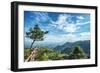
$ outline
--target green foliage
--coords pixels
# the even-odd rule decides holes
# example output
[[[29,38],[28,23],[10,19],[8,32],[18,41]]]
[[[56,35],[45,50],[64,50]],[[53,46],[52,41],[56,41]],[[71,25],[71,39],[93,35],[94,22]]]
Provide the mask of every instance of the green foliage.
[[[68,55],[64,54],[60,53],[62,52],[52,50],[52,49],[45,48],[41,48],[37,50],[36,59],[36,60],[40,61],[47,60],[60,60],[68,57]]]
[[[35,25],[34,28],[30,28],[28,33],[27,31],[26,33],[27,37],[28,37],[33,40],[40,41],[44,40],[43,39],[44,34],[47,34],[47,31],[45,32],[40,29],[38,25]]]
[[[51,52],[52,52],[52,50],[45,48],[39,48],[38,50],[37,48],[36,59],[36,60],[40,61],[44,60],[48,60],[49,59],[47,54]]]
[[[87,56],[83,50],[83,49],[78,46],[76,46],[73,50],[69,56],[69,59],[82,59],[87,58]]]
[[[66,48],[60,52],[70,54],[71,50],[71,48],[67,48],[69,47]]]
[[[24,59],[27,59],[28,57],[31,53],[31,49],[26,48],[25,50],[24,48]]]
[[[26,37],[27,37],[33,40],[33,41],[30,47],[31,49],[32,47],[32,45],[33,45],[35,41],[42,41],[44,39],[44,35],[48,33],[48,31],[45,32],[40,29],[38,25],[35,25],[34,28],[30,28],[28,33],[27,31],[26,33]]]
[[[88,57],[88,56],[83,50],[83,49],[78,46],[74,47],[73,49],[69,54],[61,52],[61,51],[56,50],[48,48],[40,48],[36,49],[35,57],[35,61],[41,61],[54,60],[63,60],[67,59],[65,60],[70,59],[87,59]],[[25,49],[24,54],[24,59],[27,59],[29,55],[30,55],[32,50],[30,49]]]
[[[40,56],[39,54],[37,58],[36,56],[36,60],[41,61],[47,61],[48,59],[48,55],[47,57],[46,53],[45,53]]]

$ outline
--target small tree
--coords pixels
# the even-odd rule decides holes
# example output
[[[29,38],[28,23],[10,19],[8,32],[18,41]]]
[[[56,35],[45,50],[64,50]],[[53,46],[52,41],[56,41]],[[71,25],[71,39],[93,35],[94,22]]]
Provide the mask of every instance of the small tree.
[[[26,32],[26,36],[31,39],[33,40],[30,46],[30,49],[32,49],[32,47],[35,41],[40,41],[44,40],[44,35],[48,33],[48,31],[45,31],[45,32],[40,29],[38,25],[35,25],[34,28],[30,28],[29,31],[30,32]]]
[[[80,48],[80,46],[76,46],[73,50],[69,56],[69,59],[82,59],[87,58],[87,56],[83,50],[84,49]]]

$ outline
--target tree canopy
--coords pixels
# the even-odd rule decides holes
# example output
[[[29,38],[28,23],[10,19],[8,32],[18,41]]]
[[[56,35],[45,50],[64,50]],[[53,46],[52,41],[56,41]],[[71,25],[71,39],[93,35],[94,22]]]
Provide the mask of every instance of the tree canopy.
[[[42,31],[38,25],[35,25],[34,28],[30,28],[28,32],[26,32],[26,37],[27,37],[33,40],[33,42],[32,42],[30,47],[31,49],[35,41],[40,41],[44,40],[44,35],[48,33],[48,31]]]
[[[80,46],[76,46],[70,54],[69,57],[69,59],[78,59],[87,58],[87,55],[86,54]]]

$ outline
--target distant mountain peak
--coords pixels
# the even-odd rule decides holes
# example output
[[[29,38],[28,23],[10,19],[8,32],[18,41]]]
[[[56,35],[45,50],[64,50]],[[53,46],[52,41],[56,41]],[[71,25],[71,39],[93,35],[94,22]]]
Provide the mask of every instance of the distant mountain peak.
[[[54,48],[55,50],[64,51],[68,53],[71,51],[72,51],[72,49],[76,46],[80,46],[85,52],[89,54],[90,52],[90,40],[85,40],[81,41],[71,42],[67,42],[62,45],[59,45]]]

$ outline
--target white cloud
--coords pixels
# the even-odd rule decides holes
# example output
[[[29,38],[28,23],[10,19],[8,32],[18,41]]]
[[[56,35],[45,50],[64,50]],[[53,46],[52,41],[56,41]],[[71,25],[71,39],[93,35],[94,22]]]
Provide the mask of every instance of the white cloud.
[[[51,26],[55,27],[60,30],[71,33],[76,32],[80,27],[74,24],[70,23],[69,24],[67,20],[72,16],[70,15],[64,14],[60,14],[57,20],[58,21],[53,22],[55,21],[50,22],[52,23]]]
[[[91,32],[82,32],[78,35],[80,35],[79,40],[90,40],[91,37],[89,36],[91,36],[90,33]]]
[[[45,36],[45,40],[44,41],[48,43],[62,43],[62,44],[69,39],[71,39],[69,38],[74,36],[72,35],[68,35],[65,34],[61,35],[47,35]]]
[[[79,34],[82,36],[90,36],[90,32],[83,32]]]
[[[77,18],[81,20],[86,19],[82,16],[77,16]]]
[[[90,33],[88,32],[82,32],[84,33],[76,34],[66,34],[66,42],[70,42],[81,41],[86,40],[90,40]]]
[[[48,18],[49,20],[48,13],[44,12],[46,13],[42,12],[34,12],[35,18],[36,21],[39,22],[44,22],[48,20]]]
[[[77,22],[76,26],[77,25],[81,25],[79,26],[84,25],[90,23],[90,21],[86,21],[88,22],[81,22],[83,23]]]
[[[72,19],[71,21],[72,15],[66,14],[60,14],[57,19],[58,20],[54,21],[48,16],[48,13],[44,12],[35,12],[33,13],[37,16],[35,18],[37,23],[49,21],[51,23],[47,24],[50,25],[50,26],[63,31],[68,33],[72,33],[76,32],[80,29],[81,25],[84,25],[90,23],[89,21],[85,22],[81,22],[79,21],[84,19],[84,17],[82,16],[75,16],[79,19],[75,21],[78,23],[69,23],[69,21],[72,22],[74,21]]]
[[[76,24],[67,24],[63,29],[64,31],[72,33],[78,31],[76,30],[80,29],[80,27],[75,25]]]
[[[51,24],[48,24],[51,26],[56,28],[57,29],[61,30],[65,32],[72,33],[77,32],[82,26],[80,25],[84,25],[90,23],[90,21],[84,22],[80,21],[84,19],[84,17],[82,16],[77,16],[78,20],[77,18],[76,23],[71,23],[67,22],[69,21],[73,22],[71,19],[72,16],[67,14],[61,14],[57,17],[59,18],[55,21],[52,21],[51,19]]]
[[[61,43],[62,42],[63,43],[68,42],[72,42],[84,40],[90,40],[90,32],[81,32],[83,33],[75,34],[70,34],[72,33],[68,34],[56,35],[47,35],[45,36],[45,40],[43,41],[48,42],[52,42],[55,43],[53,42],[57,43]]]
[[[56,22],[54,23],[57,24],[61,24],[68,23],[66,21],[70,16],[71,15],[64,14],[60,14]]]

